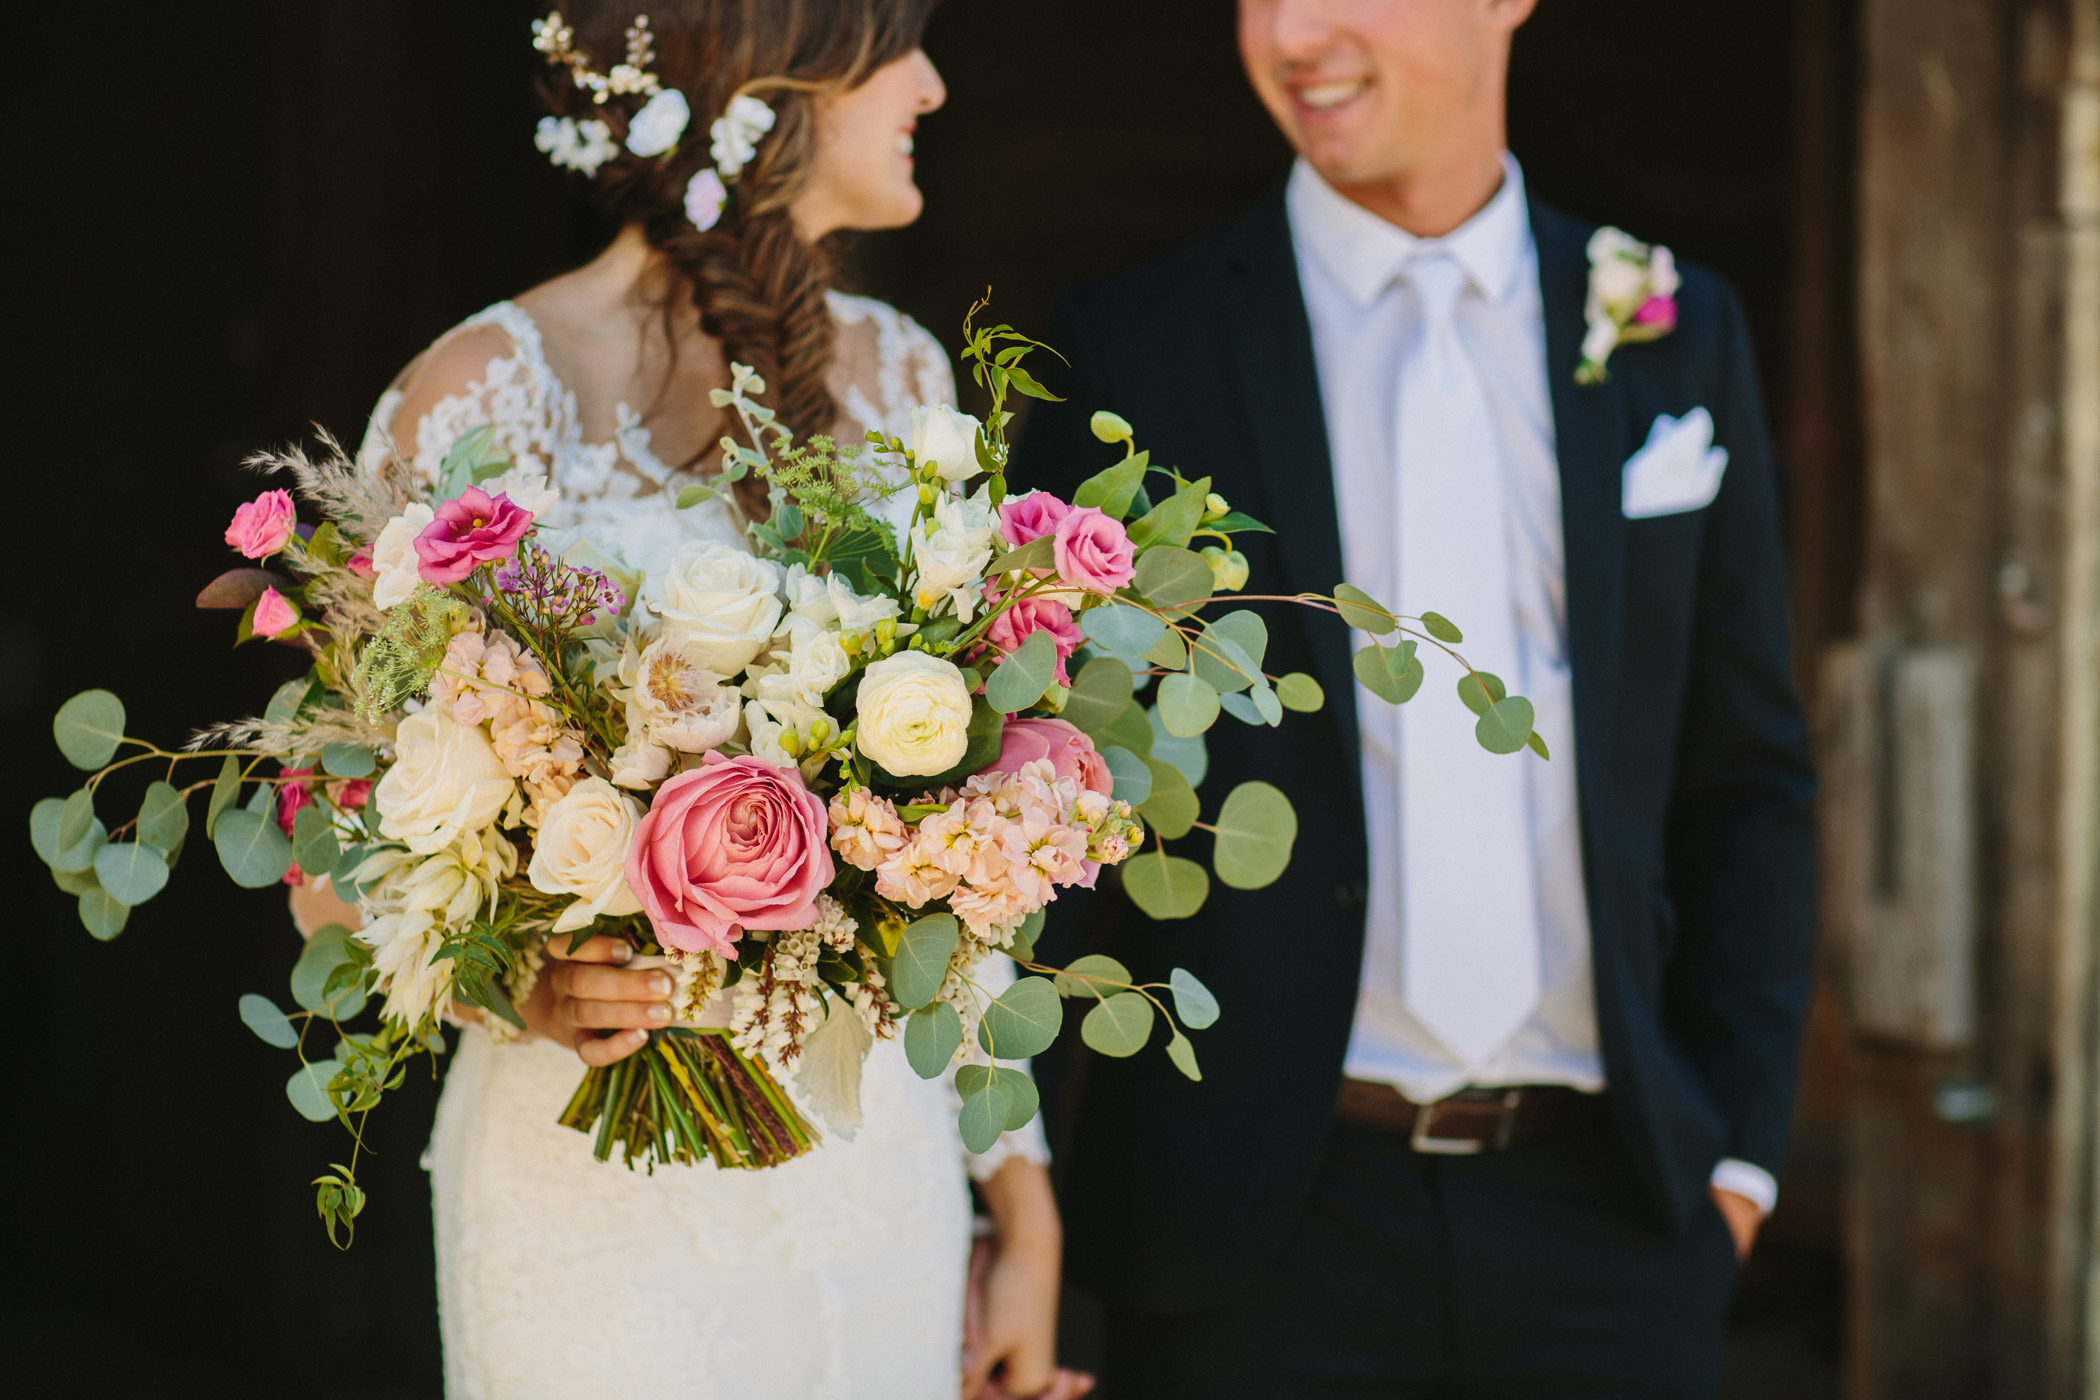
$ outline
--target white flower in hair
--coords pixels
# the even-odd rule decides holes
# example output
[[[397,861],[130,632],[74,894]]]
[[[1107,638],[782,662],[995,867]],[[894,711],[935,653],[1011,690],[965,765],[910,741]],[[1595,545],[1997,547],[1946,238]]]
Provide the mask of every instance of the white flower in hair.
[[[757,142],[775,125],[776,115],[764,101],[748,95],[740,95],[732,99],[724,116],[711,125],[711,153],[716,169],[724,181],[734,181],[755,155]]]
[[[593,177],[599,167],[618,154],[619,147],[611,138],[610,128],[604,121],[588,120],[579,123],[571,117],[542,117],[538,123],[535,145],[558,167],[575,170],[588,177]]]
[[[626,144],[628,150],[637,156],[647,158],[658,156],[672,149],[682,137],[690,121],[690,107],[683,93],[675,89],[665,89],[658,92],[630,119]]]
[[[703,168],[689,180],[684,199],[684,208],[688,218],[701,231],[708,231],[718,222],[727,198],[727,190],[713,168]]]

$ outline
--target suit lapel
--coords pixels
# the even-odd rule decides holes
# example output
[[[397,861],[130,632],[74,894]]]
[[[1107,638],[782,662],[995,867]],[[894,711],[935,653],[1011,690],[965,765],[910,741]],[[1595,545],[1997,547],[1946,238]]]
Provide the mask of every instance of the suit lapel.
[[[1228,240],[1232,273],[1218,299],[1221,337],[1246,440],[1250,443],[1262,502],[1260,516],[1276,529],[1286,591],[1329,593],[1342,579],[1342,555],[1330,453],[1309,324],[1300,288],[1283,196],[1280,189],[1242,221]],[[1357,730],[1348,631],[1326,613],[1302,617],[1327,703],[1348,754],[1357,751]]]

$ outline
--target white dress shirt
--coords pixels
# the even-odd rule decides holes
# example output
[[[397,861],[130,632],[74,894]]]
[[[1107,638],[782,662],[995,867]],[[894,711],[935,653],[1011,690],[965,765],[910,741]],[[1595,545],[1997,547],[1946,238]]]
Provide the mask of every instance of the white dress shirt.
[[[1590,932],[1582,868],[1569,664],[1560,484],[1545,354],[1543,305],[1521,169],[1505,154],[1505,181],[1487,206],[1441,240],[1420,240],[1342,196],[1301,160],[1293,171],[1285,200],[1309,320],[1332,460],[1346,578],[1395,611],[1418,612],[1436,601],[1394,597],[1394,391],[1422,312],[1400,269],[1432,245],[1457,261],[1468,277],[1454,314],[1458,339],[1484,384],[1502,469],[1520,660],[1510,688],[1532,699],[1551,762],[1525,754],[1493,761],[1523,763],[1527,776],[1541,996],[1529,1019],[1483,1063],[1465,1063],[1419,1023],[1402,1000],[1401,860],[1400,710],[1357,687],[1362,781],[1370,861],[1362,979],[1345,1065],[1348,1076],[1391,1084],[1415,1102],[1430,1102],[1468,1085],[1558,1084],[1593,1093],[1605,1088],[1592,985]],[[1777,1190],[1768,1172],[1730,1160],[1717,1167],[1715,1181],[1769,1209]],[[1457,704],[1454,671],[1442,655],[1424,647],[1428,678],[1413,705]]]

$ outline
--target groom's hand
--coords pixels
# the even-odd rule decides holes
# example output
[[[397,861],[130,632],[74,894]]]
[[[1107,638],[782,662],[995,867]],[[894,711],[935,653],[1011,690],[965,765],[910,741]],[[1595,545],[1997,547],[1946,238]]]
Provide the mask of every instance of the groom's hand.
[[[1717,1187],[1710,1187],[1710,1193],[1734,1240],[1738,1262],[1747,1259],[1764,1218],[1764,1213],[1759,1205],[1742,1195]]]
[[[633,1054],[647,1042],[648,1028],[664,1025],[670,1020],[671,977],[661,970],[628,971],[619,966],[633,958],[632,948],[623,940],[605,936],[593,937],[571,954],[567,937],[556,935],[544,944],[548,963],[520,1011],[530,1031],[574,1049],[587,1066],[604,1066]]]

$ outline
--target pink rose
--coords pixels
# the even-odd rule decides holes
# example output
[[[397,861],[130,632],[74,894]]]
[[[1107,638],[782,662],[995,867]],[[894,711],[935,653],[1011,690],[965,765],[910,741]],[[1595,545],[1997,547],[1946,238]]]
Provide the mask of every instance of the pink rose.
[[[359,547],[345,562],[345,566],[358,577],[369,581],[376,578],[373,549],[369,544]]]
[[[280,776],[286,779],[278,788],[275,814],[278,825],[288,838],[293,834],[297,812],[315,804],[308,781],[315,770],[311,768],[282,768]],[[305,874],[295,861],[283,876],[283,883],[295,886],[305,884]]]
[[[827,844],[827,804],[807,789],[796,769],[777,769],[753,755],[732,759],[711,751],[702,765],[664,782],[637,828],[627,856],[626,879],[648,914],[660,942],[688,952],[710,950],[729,955],[745,928],[785,931],[807,928],[817,920],[816,899],[836,873]]]
[[[337,807],[346,810],[363,808],[370,798],[374,785],[371,779],[353,779],[338,782],[329,789],[331,799]]]
[[[1034,491],[1026,495],[1001,504],[998,509],[1000,520],[999,533],[1009,548],[1018,548],[1041,536],[1054,534],[1061,523],[1073,510],[1068,504],[1048,492]]]
[[[468,487],[457,499],[437,506],[434,520],[413,541],[419,561],[418,574],[426,582],[447,586],[466,578],[480,564],[509,558],[532,525],[534,517],[502,494],[491,497],[477,487]]]
[[[1089,592],[1110,594],[1129,583],[1134,576],[1134,549],[1122,525],[1095,507],[1073,509],[1055,528],[1054,559],[1062,581]]]
[[[250,559],[264,558],[283,549],[293,530],[296,514],[290,493],[281,489],[262,493],[253,501],[238,507],[224,535],[225,542]]]
[[[1666,296],[1651,296],[1636,310],[1632,323],[1646,327],[1660,327],[1664,332],[1675,328],[1677,309],[1674,297]]]
[[[989,648],[1003,654],[1011,653],[1036,631],[1048,631],[1052,636],[1056,651],[1055,678],[1060,685],[1070,685],[1066,662],[1085,640],[1068,606],[1050,597],[1030,597],[1022,600],[996,617],[986,630],[985,641]],[[1002,595],[988,583],[983,591],[988,602],[995,604]]]
[[[1029,762],[1048,759],[1059,778],[1074,778],[1082,788],[1108,795],[1114,790],[1111,773],[1089,737],[1067,721],[1051,718],[1009,718],[1004,725],[1000,756],[985,772],[1006,774],[1017,773]]]
[[[272,587],[266,587],[256,603],[251,622],[251,633],[256,636],[274,639],[295,626],[300,620],[299,610]]]

